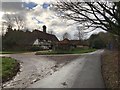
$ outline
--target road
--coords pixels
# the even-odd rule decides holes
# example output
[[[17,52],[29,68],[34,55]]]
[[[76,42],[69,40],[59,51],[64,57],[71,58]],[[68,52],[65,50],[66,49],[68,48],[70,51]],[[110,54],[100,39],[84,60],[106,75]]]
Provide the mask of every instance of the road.
[[[18,88],[57,88],[103,88],[105,87],[101,73],[101,54],[103,51],[104,50],[99,50],[91,53],[79,55],[64,55],[46,56],[36,55],[28,53],[29,54],[19,54],[7,55],[14,58],[15,58],[21,62],[21,72],[12,80],[11,81],[4,84],[4,88],[13,88],[11,87]]]

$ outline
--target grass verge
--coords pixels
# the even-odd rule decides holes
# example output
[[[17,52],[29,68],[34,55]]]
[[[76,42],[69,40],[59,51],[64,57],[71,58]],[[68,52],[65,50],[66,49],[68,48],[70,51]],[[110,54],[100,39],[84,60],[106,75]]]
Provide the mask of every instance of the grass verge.
[[[4,57],[0,58],[1,63],[2,61],[2,67],[1,65],[2,69],[2,74],[0,74],[1,76],[0,77],[2,77],[2,83],[6,82],[6,81],[10,80],[16,75],[20,68],[20,65],[19,64],[15,59],[7,57]]]
[[[78,54],[92,52],[96,50],[97,49],[85,49],[75,48],[77,49],[69,50],[64,50],[50,51],[40,51],[36,52],[36,55],[48,55],[61,54]]]
[[[0,54],[13,54],[22,53],[31,52],[33,51],[0,51]]]
[[[110,51],[106,50],[104,54],[102,56],[102,72],[106,87],[107,88],[113,90],[119,87],[118,84],[119,86],[118,82],[119,84],[118,79],[118,72],[119,74],[118,70],[119,66],[118,65],[118,52],[116,51]]]

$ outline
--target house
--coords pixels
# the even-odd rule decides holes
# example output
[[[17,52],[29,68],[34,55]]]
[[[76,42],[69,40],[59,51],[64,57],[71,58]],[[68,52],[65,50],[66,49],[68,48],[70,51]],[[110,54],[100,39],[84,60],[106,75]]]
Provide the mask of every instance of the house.
[[[19,48],[25,50],[23,49],[28,50],[39,50],[48,49],[52,49],[53,45],[57,42],[59,41],[57,37],[56,36],[52,34],[48,34],[46,31],[46,26],[43,26],[43,31],[37,30],[35,28],[35,30],[31,32],[30,31],[22,32],[24,31],[19,31],[19,32],[18,37],[20,38],[16,41],[16,45],[15,48]],[[12,33],[17,33],[18,31],[16,31]]]
[[[66,50],[76,48],[85,48],[87,46],[83,44],[85,43],[84,42],[79,40],[70,40],[66,38],[65,39],[56,43],[56,47],[57,49],[61,49]]]
[[[34,48],[34,50],[38,49],[36,50],[45,49],[51,49],[55,43],[59,41],[56,36],[52,34],[48,34],[46,31],[46,27],[44,24],[43,29],[43,31],[38,30],[34,30],[31,32],[28,30],[24,31],[20,30],[13,30],[12,27],[9,27],[5,35],[2,37],[3,43],[2,43],[4,51],[5,50],[21,50],[19,51],[24,50],[33,50]]]
[[[81,41],[79,40],[70,40],[70,43],[74,48],[81,47],[83,46]]]
[[[71,46],[70,41],[69,39],[65,38],[65,39],[56,43],[56,47],[54,48],[59,49],[67,50],[70,49]]]
[[[35,38],[33,43],[32,44],[33,46],[37,46],[41,48],[42,49],[52,49],[53,45],[57,42],[59,41],[55,35],[46,33],[46,27],[44,24],[43,29],[43,31],[36,30],[32,31],[34,32],[32,33]]]

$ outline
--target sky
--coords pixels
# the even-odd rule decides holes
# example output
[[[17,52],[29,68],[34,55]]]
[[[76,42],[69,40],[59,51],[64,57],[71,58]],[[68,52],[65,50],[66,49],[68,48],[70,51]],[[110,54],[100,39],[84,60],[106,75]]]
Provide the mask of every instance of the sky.
[[[30,30],[31,32],[33,29],[37,29],[42,30],[42,26],[45,25],[47,26],[47,32],[52,31],[53,31],[56,36],[57,36],[59,40],[62,40],[62,37],[65,32],[68,32],[70,35],[70,39],[77,39],[77,37],[73,34],[77,33],[77,26],[78,28],[79,24],[72,24],[75,23],[74,21],[70,20],[63,19],[59,17],[58,18],[58,13],[52,11],[51,8],[51,3],[57,1],[55,0],[2,0],[2,10],[0,10],[0,21],[5,22],[7,22],[7,20],[8,19],[4,18],[6,14],[10,14],[11,16],[18,15],[19,15],[24,18],[25,24],[26,22],[25,28]],[[90,33],[84,36],[84,38],[86,38],[90,36],[93,32]],[[94,33],[98,33],[97,31],[100,31],[98,30],[94,32]],[[7,25],[3,26],[6,27],[6,26]],[[14,27],[12,28],[17,28],[15,27]],[[2,27],[1,25],[0,27]]]

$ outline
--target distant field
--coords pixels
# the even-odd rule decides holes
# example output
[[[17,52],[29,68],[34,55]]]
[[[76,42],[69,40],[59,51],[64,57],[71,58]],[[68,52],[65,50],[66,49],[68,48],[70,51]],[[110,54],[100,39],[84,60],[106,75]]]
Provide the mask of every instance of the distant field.
[[[85,49],[75,48],[77,49],[69,50],[70,51],[65,50],[53,51],[40,51],[36,52],[36,55],[48,55],[61,54],[78,54],[92,52],[96,50],[97,49]]]
[[[0,77],[2,77],[2,82],[4,82],[11,79],[14,75],[15,76],[19,69],[19,64],[15,59],[6,57],[2,57],[1,59],[0,57],[0,63],[1,61],[0,67],[2,67],[2,69],[0,69],[1,73],[0,71]]]

